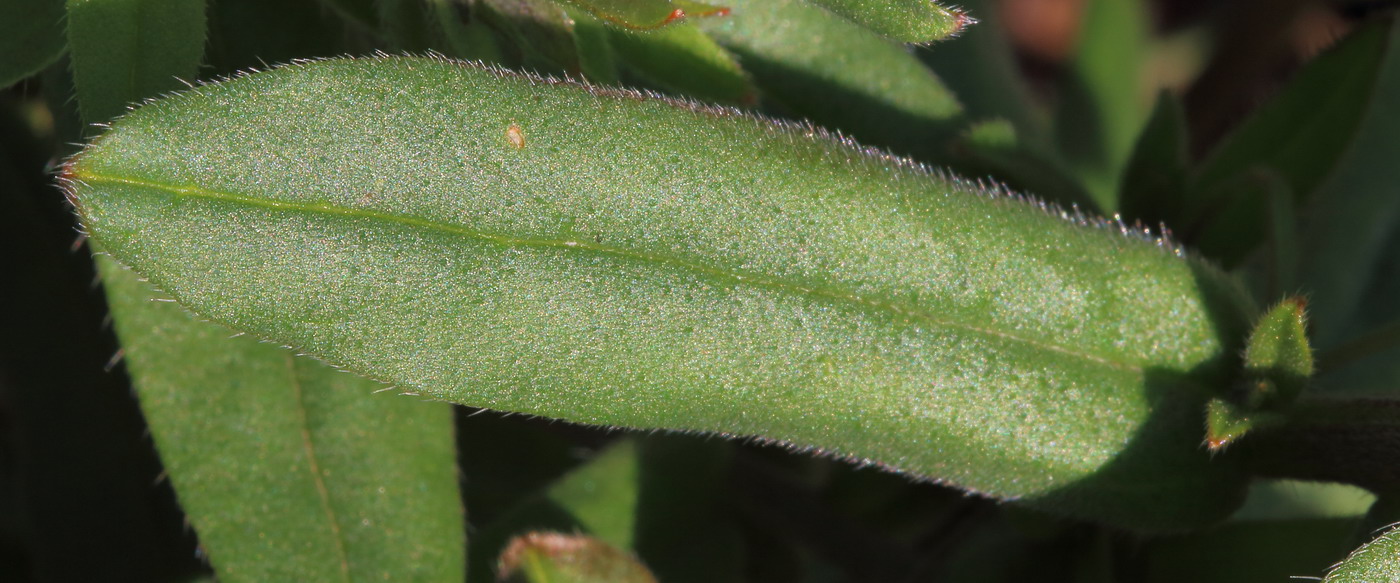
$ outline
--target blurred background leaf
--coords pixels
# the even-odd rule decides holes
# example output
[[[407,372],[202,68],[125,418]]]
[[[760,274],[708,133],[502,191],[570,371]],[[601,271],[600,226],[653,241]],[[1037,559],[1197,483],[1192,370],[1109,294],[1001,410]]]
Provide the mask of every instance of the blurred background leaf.
[[[40,71],[57,60],[67,46],[63,28],[64,10],[64,0],[2,0],[0,4],[0,53],[6,56],[0,60],[0,88],[7,87]]]

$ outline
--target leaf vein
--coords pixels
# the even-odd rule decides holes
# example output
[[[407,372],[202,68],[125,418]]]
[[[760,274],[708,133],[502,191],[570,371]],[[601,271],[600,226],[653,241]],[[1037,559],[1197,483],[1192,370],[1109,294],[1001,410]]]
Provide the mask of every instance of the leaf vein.
[[[1037,349],[1055,352],[1111,368],[1142,374],[1141,366],[1108,358],[1049,342],[959,321],[939,318],[929,312],[895,302],[881,300],[842,290],[826,289],[802,285],[776,278],[736,272],[676,258],[612,247],[584,239],[522,238],[475,230],[466,227],[417,217],[329,204],[280,201],[212,190],[195,186],[179,186],[138,179],[82,172],[71,177],[90,185],[96,182],[116,183],[167,192],[175,195],[251,205],[265,208],[373,219],[468,237],[508,246],[572,249],[656,264],[703,274],[718,279],[857,305],[870,310],[886,312],[935,327],[951,328],[975,334],[1023,344]]]

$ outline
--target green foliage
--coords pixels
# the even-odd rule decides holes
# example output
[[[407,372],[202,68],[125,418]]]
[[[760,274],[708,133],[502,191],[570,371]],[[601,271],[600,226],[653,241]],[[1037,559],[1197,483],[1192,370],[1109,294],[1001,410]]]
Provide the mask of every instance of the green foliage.
[[[1294,576],[1343,581],[1394,580],[1400,330],[1400,230],[1397,25],[1371,3],[1321,19],[1263,1],[1183,17],[1155,0],[1089,1],[1068,20],[1027,16],[1016,3],[811,0],[336,0],[288,4],[267,0],[0,0],[0,207],[5,298],[0,326],[0,580],[352,580],[926,581],[1269,581]],[[1304,36],[1339,39],[1317,56],[1283,43]],[[72,253],[75,225],[99,254]],[[66,185],[81,226],[52,183]]]
[[[967,26],[974,23],[961,11],[924,0],[818,0],[814,3],[855,22],[873,31],[900,42],[917,43],[937,41],[959,33]]]
[[[103,122],[121,113],[131,104],[180,87],[179,79],[191,82],[195,79],[205,40],[205,3],[200,0],[120,0],[116,1],[68,0],[66,16],[74,79],[83,119],[91,123]]]
[[[543,532],[532,532],[515,538],[502,556],[499,571],[503,576],[501,580],[511,583],[655,583],[656,579],[636,560],[611,545],[588,536]]]
[[[1388,55],[1400,31],[1394,23],[1379,20],[1353,34],[1333,50],[1313,61],[1277,98],[1266,104],[1216,147],[1194,172],[1185,201],[1190,230],[1201,240],[1201,248],[1231,266],[1239,264],[1268,233],[1268,210],[1272,196],[1267,190],[1289,193],[1293,207],[1308,201],[1354,138],[1382,66],[1396,57]],[[1261,196],[1257,178],[1261,172],[1281,178],[1282,189],[1265,187]]]
[[[66,48],[62,23],[64,17],[63,2],[59,0],[8,0],[0,3],[0,53],[6,56],[0,60],[0,87],[8,86],[37,73],[58,59]]]
[[[223,581],[311,580],[330,581],[383,577],[426,582],[463,579],[463,527],[453,464],[451,412],[447,406],[388,393],[371,396],[380,385],[245,336],[230,340],[231,330],[197,320],[176,305],[153,300],[161,297],[109,259],[99,262],[113,310],[123,316],[116,327],[152,436],[189,516]]]
[[[1386,532],[1353,552],[1343,561],[1330,571],[1324,579],[1324,583],[1379,583],[1400,580],[1400,530],[1390,528]]]
[[[1195,428],[1188,404],[1225,377],[1235,348],[1228,342],[1249,315],[1229,279],[1166,248],[913,170],[896,167],[823,136],[726,113],[423,59],[329,61],[279,69],[200,89],[125,117],[67,167],[71,195],[93,238],[198,313],[361,372],[454,402],[598,424],[756,435],[860,458],[997,496],[1042,498],[1072,514],[1143,527],[1188,524],[1227,509],[1231,490],[1203,453],[1140,434],[1144,425]],[[1200,480],[1159,481],[1116,475],[1104,466],[1156,456],[1166,475],[1201,474]],[[1079,492],[1063,487],[1098,473],[1102,486]],[[1149,498],[1200,502],[1169,509],[1142,503]],[[249,173],[229,171],[256,151],[260,164]],[[1100,489],[1124,489],[1122,499],[1106,505]]]
[[[726,3],[733,7],[732,17],[700,20],[697,25],[737,56],[766,99],[791,115],[826,121],[824,125],[847,133],[868,144],[888,147],[900,154],[922,155],[931,159],[942,155],[936,136],[950,128],[952,120],[961,113],[961,105],[936,76],[903,47],[819,7],[800,0],[739,0]]]

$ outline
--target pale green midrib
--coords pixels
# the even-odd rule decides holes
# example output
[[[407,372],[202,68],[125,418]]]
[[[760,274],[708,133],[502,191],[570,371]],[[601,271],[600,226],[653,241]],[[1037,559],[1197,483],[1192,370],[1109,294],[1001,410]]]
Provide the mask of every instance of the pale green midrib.
[[[289,380],[297,405],[297,410],[303,449],[307,457],[308,467],[321,502],[321,508],[329,523],[337,554],[340,560],[338,569],[346,582],[351,581],[347,544],[319,464],[317,452],[311,433],[305,396],[293,353],[289,351],[283,351],[288,371]]]
[[[144,180],[84,172],[75,168],[69,178],[83,184],[112,183],[147,188],[171,194],[276,209],[373,219],[487,241],[505,246],[537,247],[583,250],[701,273],[718,279],[848,303],[921,321],[934,327],[949,328],[1024,344],[1035,348],[1059,353],[1108,367],[1144,375],[1142,366],[1071,349],[1063,346],[961,322],[937,318],[926,312],[896,303],[877,300],[849,293],[805,286],[773,278],[737,273],[675,258],[610,247],[583,240],[537,239],[511,237],[411,216],[326,204],[299,203],[258,198],[207,189],[195,186],[177,186]]]

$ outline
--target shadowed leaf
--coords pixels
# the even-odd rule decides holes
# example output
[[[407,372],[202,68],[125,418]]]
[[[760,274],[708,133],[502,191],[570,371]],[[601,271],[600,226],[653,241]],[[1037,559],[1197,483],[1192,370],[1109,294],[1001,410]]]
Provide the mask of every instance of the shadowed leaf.
[[[159,453],[183,507],[221,581],[317,580],[344,581],[386,577],[420,582],[463,579],[464,527],[456,485],[450,406],[389,393],[371,395],[382,386],[249,337],[231,338],[229,329],[197,320],[177,305],[153,301],[152,289],[105,257],[100,265],[129,370]]]

